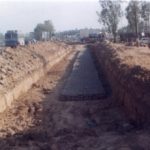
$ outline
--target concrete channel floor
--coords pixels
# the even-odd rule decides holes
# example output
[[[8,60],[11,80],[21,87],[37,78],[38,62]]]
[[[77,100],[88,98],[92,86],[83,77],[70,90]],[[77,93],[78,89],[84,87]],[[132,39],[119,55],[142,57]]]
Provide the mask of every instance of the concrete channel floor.
[[[68,79],[65,84],[60,96],[61,100],[89,100],[100,99],[105,97],[105,91],[103,87],[102,83],[98,75],[98,73],[91,55],[89,50],[85,48],[81,51],[80,51],[74,63],[72,71]]]

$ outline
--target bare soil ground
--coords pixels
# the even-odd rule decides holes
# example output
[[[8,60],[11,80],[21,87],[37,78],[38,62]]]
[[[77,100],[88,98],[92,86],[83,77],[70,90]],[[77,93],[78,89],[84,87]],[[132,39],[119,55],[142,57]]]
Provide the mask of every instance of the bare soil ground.
[[[70,74],[73,62],[75,56],[75,52],[63,59],[59,64],[58,64],[52,68],[46,76],[33,86],[33,88],[27,93],[14,102],[12,108],[11,108],[0,115],[0,149],[5,150],[150,150],[150,133],[148,129],[138,129],[127,121],[120,107],[113,103],[112,97],[103,100],[95,101],[78,101],[65,102],[59,101],[59,94],[63,87],[64,83]]]
[[[150,48],[146,47],[140,47],[130,46],[126,46],[123,44],[115,44],[113,43],[110,45],[118,50],[116,51],[118,55],[122,60],[124,62],[130,66],[141,66],[143,68],[150,70]]]
[[[21,81],[25,76],[29,74],[43,66],[43,65],[49,61],[54,59],[58,53],[61,53],[67,49],[71,49],[72,46],[70,46],[64,43],[46,42],[38,42],[40,43],[29,45],[29,46],[13,48],[1,48],[0,51],[0,91],[3,92],[5,92],[9,90],[7,89],[12,89],[16,84],[16,83]]]

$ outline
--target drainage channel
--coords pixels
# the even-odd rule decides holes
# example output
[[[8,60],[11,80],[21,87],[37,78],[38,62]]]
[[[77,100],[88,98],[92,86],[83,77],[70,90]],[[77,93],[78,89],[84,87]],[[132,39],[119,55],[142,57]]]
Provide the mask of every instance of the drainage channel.
[[[66,101],[70,101],[74,100],[76,101],[89,100],[97,100],[102,99],[106,97],[106,93],[103,86],[100,78],[99,77],[98,72],[96,68],[90,52],[89,50],[85,48],[86,49],[81,50],[78,55],[74,63],[72,71],[61,92],[60,96],[60,100]]]

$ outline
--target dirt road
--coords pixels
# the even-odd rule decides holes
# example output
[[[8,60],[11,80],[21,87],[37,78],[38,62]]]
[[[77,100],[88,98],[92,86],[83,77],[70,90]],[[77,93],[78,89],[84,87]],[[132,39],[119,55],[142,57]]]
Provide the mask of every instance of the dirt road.
[[[148,132],[143,129],[136,129],[134,126],[127,122],[124,115],[119,107],[113,103],[113,101],[110,96],[109,98],[97,101],[71,101],[65,102],[59,101],[59,94],[65,82],[70,74],[76,54],[75,52],[68,56],[58,64],[52,68],[46,76],[33,86],[33,88],[27,93],[14,102],[12,108],[6,111],[2,114],[0,114],[0,149],[5,150],[150,150],[150,137]]]

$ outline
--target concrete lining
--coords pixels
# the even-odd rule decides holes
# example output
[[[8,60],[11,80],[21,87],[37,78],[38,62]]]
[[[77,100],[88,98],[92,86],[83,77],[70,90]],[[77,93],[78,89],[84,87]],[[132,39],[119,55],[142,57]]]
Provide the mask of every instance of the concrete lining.
[[[78,101],[83,100],[96,100],[100,99],[105,98],[105,91],[98,75],[98,71],[97,71],[93,60],[89,50],[87,49],[83,49],[78,55],[74,63],[72,71],[61,93],[60,99],[63,100],[74,100]]]

